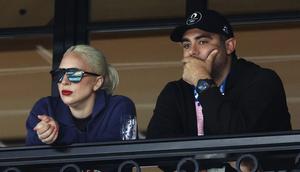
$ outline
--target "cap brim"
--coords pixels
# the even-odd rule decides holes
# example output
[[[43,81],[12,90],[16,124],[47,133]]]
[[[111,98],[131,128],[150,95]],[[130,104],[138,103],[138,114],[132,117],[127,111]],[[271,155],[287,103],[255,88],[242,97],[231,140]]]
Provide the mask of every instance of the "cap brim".
[[[179,26],[175,28],[172,32],[170,36],[170,39],[175,42],[180,42],[182,41],[182,37],[184,33],[188,30],[192,28],[193,28],[195,27],[184,25],[180,26]]]

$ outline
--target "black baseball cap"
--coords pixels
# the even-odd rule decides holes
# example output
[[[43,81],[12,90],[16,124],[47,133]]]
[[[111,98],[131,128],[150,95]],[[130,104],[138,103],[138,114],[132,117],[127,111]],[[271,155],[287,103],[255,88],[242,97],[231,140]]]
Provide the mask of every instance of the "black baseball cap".
[[[198,10],[200,11],[195,11],[186,18],[185,24],[177,27],[173,30],[170,36],[170,39],[175,42],[180,42],[182,41],[182,37],[185,32],[190,29],[197,28],[201,29],[208,32],[217,33],[223,35],[228,38],[230,38],[234,36],[232,27],[224,16],[217,12],[212,10]]]

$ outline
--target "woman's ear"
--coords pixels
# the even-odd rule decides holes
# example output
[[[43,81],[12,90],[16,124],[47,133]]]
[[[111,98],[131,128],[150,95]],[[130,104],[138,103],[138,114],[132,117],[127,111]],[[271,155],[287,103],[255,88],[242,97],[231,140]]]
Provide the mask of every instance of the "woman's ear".
[[[104,80],[103,76],[98,76],[96,79],[95,84],[93,88],[94,91],[96,91],[101,88],[104,82]]]
[[[225,41],[226,51],[227,54],[230,54],[235,51],[236,47],[236,40],[233,36],[232,38],[230,38]]]

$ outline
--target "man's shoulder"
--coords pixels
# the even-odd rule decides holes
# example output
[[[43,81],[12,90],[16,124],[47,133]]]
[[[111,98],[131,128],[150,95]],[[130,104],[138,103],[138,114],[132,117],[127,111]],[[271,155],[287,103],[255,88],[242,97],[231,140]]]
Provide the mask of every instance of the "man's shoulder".
[[[243,58],[240,58],[237,60],[236,67],[240,69],[250,70],[248,69],[254,70],[258,70],[262,69],[262,67],[255,63],[251,61],[249,61]]]
[[[236,72],[241,74],[243,78],[248,80],[248,82],[254,81],[255,80],[259,80],[267,82],[270,82],[271,80],[275,81],[279,81],[281,80],[276,72],[272,69],[263,67],[259,65],[254,63],[255,62],[248,61],[244,59],[240,58],[237,63],[237,68],[236,66],[237,71]]]
[[[275,76],[277,75],[275,71],[269,68],[266,68],[259,65],[253,62],[246,60],[242,58],[241,58],[237,60],[239,61],[238,62],[237,64],[239,69],[243,69],[251,72],[254,72],[260,75]]]

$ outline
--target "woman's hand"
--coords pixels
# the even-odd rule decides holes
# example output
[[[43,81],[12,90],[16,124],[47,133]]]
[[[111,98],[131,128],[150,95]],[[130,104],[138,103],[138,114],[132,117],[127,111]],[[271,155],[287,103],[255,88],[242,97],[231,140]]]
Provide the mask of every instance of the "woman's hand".
[[[38,137],[43,143],[48,144],[52,144],[58,137],[59,130],[59,126],[55,120],[51,117],[46,115],[38,115],[38,117],[41,121],[34,127],[34,129],[36,132],[38,136]]]

